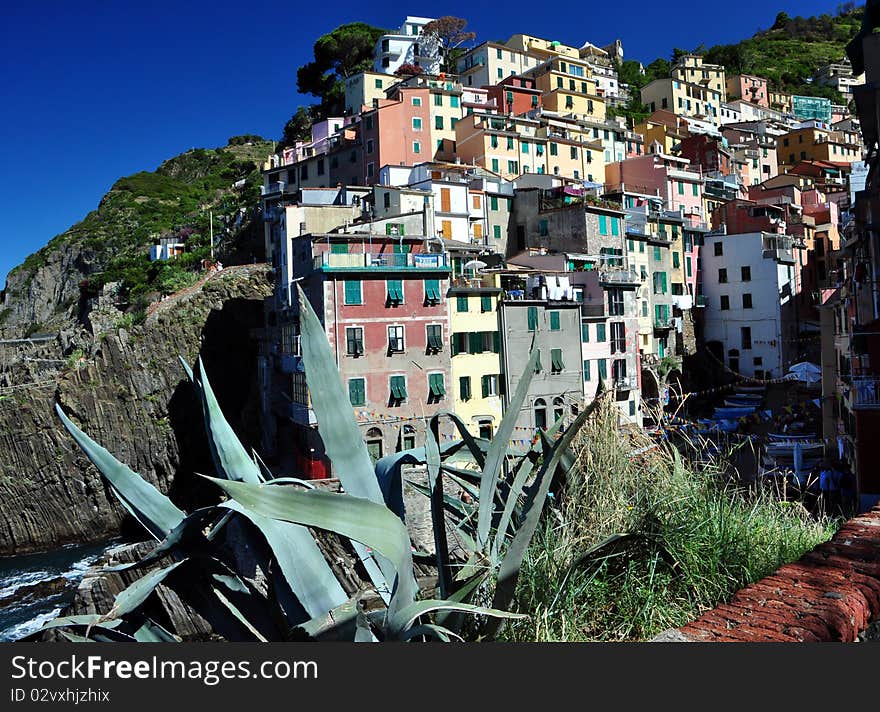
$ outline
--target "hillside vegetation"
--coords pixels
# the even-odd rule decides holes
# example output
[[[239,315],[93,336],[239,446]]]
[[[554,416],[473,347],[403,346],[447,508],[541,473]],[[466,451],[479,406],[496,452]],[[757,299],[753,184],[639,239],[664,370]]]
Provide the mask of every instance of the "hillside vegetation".
[[[251,214],[258,201],[262,162],[272,150],[272,143],[257,136],[232,137],[225,147],[214,149],[193,149],[164,162],[153,172],[140,172],[117,180],[95,210],[28,258],[9,275],[23,278],[14,281],[25,286],[38,270],[46,264],[52,253],[67,247],[88,253],[97,270],[91,270],[81,287],[93,293],[108,282],[121,282],[123,299],[143,308],[150,295],[174,292],[192,282],[202,260],[210,254],[210,214],[212,210],[215,242],[221,255],[231,253],[251,226]],[[149,247],[161,237],[173,237],[186,244],[186,255],[174,261],[150,263]]]

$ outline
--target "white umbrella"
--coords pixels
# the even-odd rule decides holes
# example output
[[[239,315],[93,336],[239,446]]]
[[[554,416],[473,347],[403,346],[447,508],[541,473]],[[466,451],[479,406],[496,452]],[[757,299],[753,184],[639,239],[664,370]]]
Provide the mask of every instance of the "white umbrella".
[[[470,269],[479,270],[487,266],[487,263],[480,260],[471,260],[465,263],[463,266],[464,269]]]
[[[808,362],[801,362],[791,366],[786,378],[790,380],[796,380],[808,383],[818,383],[821,379],[821,369],[815,364]]]

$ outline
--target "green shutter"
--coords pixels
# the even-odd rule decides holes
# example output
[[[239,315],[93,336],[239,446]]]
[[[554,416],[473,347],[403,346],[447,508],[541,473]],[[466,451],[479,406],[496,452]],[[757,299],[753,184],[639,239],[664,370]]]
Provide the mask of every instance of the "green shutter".
[[[558,348],[553,348],[555,349],[551,349],[551,360],[552,370],[555,372],[560,372],[564,370],[564,365],[562,357],[562,349]]]
[[[460,399],[465,401],[471,399],[470,376],[465,376],[463,377],[459,377],[459,383]]]
[[[350,401],[353,406],[361,406],[365,405],[365,380],[361,378],[352,379],[348,380]]]
[[[345,243],[331,243],[331,254],[348,254],[348,245]]]
[[[444,378],[442,373],[435,374],[429,374],[429,387],[430,395],[436,397],[442,397],[446,396],[444,382]]]
[[[468,312],[468,296],[461,295],[457,297],[457,304],[456,308],[458,312]]]
[[[488,312],[492,311],[492,299],[490,295],[482,295],[481,298],[481,312]]]
[[[583,362],[584,380],[590,380],[591,376],[590,375],[590,360],[584,360]]]
[[[537,373],[541,371],[542,367],[540,355],[540,349],[536,349],[537,353],[537,358],[535,364],[535,372]]]
[[[494,225],[493,228],[493,237],[498,240],[500,240],[502,236],[501,231],[501,226],[499,225]]]
[[[345,304],[352,305],[357,305],[362,304],[362,284],[360,280],[345,280],[344,300]]]
[[[654,249],[654,260],[656,261],[660,261],[661,259],[661,249],[659,246],[655,246]]]
[[[679,268],[680,266],[680,257],[678,252],[677,251],[673,251],[672,255],[673,259],[673,267],[675,268]]]
[[[589,343],[590,340],[589,335],[589,324],[585,323],[582,323],[581,329],[582,343]]]
[[[405,386],[405,376],[392,376],[390,379],[390,389],[392,398],[398,400],[402,400],[406,398],[407,394]]]
[[[490,209],[496,211],[499,209],[498,206],[498,200],[497,196],[490,196]]]
[[[475,354],[483,352],[482,341],[482,337],[480,332],[471,332],[468,334],[469,340],[469,353]]]
[[[491,333],[493,333],[493,353],[500,353],[501,347],[501,341],[500,332],[496,331]]]
[[[527,310],[528,324],[528,331],[536,331],[538,326],[538,312],[537,307],[531,306]]]
[[[402,280],[387,280],[386,284],[387,294],[387,299],[392,302],[403,302],[403,295]]]
[[[550,330],[557,331],[555,330],[560,330],[560,313],[557,311],[550,311]]]
[[[597,337],[597,342],[606,342],[606,326],[603,322],[596,325]]]
[[[459,352],[459,341],[460,333],[452,333],[451,336],[451,356],[456,356]]]
[[[481,390],[483,398],[487,398],[489,394],[489,377],[485,375],[481,377]]]
[[[606,359],[599,359],[598,364],[599,372],[599,376],[603,379],[607,379],[607,370]]]
[[[608,235],[607,220],[607,216],[603,215],[598,216],[599,227],[599,231],[600,235]]]
[[[440,302],[440,279],[429,279],[425,281],[425,291],[426,301],[433,302]]]
[[[617,218],[611,218],[611,224],[612,236],[619,236],[619,223]]]

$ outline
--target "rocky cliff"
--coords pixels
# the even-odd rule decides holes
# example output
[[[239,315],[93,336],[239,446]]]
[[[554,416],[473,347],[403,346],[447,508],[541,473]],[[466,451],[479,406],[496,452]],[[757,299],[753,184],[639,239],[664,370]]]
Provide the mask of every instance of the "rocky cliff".
[[[0,453],[0,555],[49,549],[63,543],[98,540],[117,533],[127,516],[98,474],[62,428],[52,408],[57,401],[81,424],[82,428],[120,459],[170,495],[185,510],[196,504],[188,484],[194,473],[212,471],[200,412],[177,355],[193,362],[200,353],[223,410],[244,442],[257,444],[259,428],[256,403],[256,345],[250,331],[262,325],[262,299],[271,292],[271,272],[266,264],[225,268],[178,296],[158,304],[142,324],[116,329],[99,320],[99,308],[90,315],[100,327],[88,332],[67,316],[66,327],[41,340],[0,342]],[[57,266],[57,279],[48,278],[48,262],[38,271],[47,278],[45,285],[33,278],[28,286],[39,298],[15,301],[31,310],[15,317],[38,322],[74,296],[77,266],[64,263],[66,259],[89,259],[82,251],[78,258],[55,251],[61,261]]]

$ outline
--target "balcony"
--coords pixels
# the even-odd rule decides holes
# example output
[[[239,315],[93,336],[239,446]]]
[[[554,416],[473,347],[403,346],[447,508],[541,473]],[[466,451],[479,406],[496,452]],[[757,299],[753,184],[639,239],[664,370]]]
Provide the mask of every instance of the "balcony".
[[[616,390],[634,390],[638,388],[637,378],[634,376],[624,376],[622,377],[614,378],[613,385]]]
[[[852,379],[852,405],[853,409],[880,409],[880,377],[870,376],[854,376]]]
[[[366,270],[424,270],[449,271],[448,257],[447,253],[389,253],[367,252],[345,253],[328,253],[324,252],[313,256],[313,269],[326,271],[331,270],[349,271]]]
[[[604,304],[591,304],[581,303],[581,313],[583,317],[602,317],[606,316],[606,309]]]
[[[675,320],[671,317],[655,317],[653,321],[653,325],[655,330],[670,330],[675,328]]]
[[[641,278],[634,272],[624,269],[599,269],[599,280],[601,285],[622,285],[637,286],[641,284]]]
[[[264,196],[273,194],[278,193],[282,193],[286,190],[287,184],[285,181],[279,181],[275,182],[272,182],[267,185],[261,186],[261,195]]]

